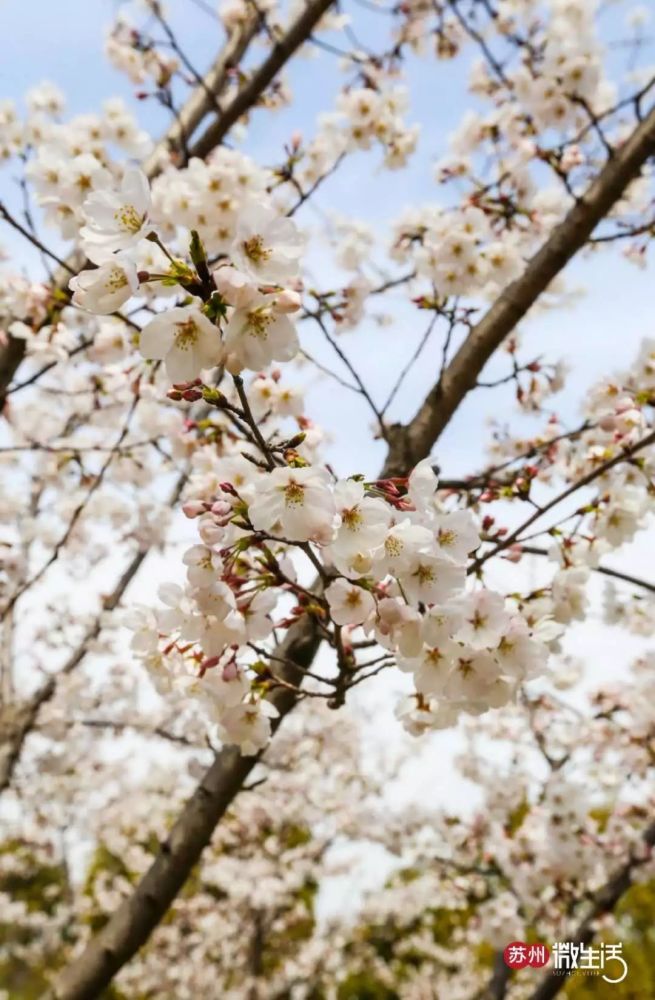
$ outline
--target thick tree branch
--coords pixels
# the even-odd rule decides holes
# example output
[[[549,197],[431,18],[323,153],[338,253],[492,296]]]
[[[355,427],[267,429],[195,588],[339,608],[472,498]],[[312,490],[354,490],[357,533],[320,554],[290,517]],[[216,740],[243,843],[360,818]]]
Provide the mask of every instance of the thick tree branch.
[[[272,49],[269,55],[238,92],[230,104],[226,106],[222,114],[206,130],[193,145],[192,155],[200,157],[206,156],[212,149],[220,143],[229,130],[257,101],[280,70],[294,53],[309,37],[319,21],[335,0],[309,0],[304,9]]]
[[[171,153],[179,155],[187,148],[190,156],[207,155],[213,147],[206,148],[204,155],[199,152],[197,146],[189,145],[190,138],[208,114],[215,110],[218,99],[224,88],[230,71],[238,65],[259,28],[257,18],[253,17],[245,22],[230,35],[214,63],[203,79],[203,84],[195,88],[174,122],[144,163],[143,170],[150,177],[154,177],[169,160]]]
[[[575,204],[528,264],[522,276],[510,284],[465,340],[444,372],[440,382],[430,392],[408,426],[393,425],[390,429],[392,445],[385,468],[385,476],[399,475],[427,456],[468,392],[474,388],[479,374],[488,360],[566,265],[586,243],[596,227],[621,197],[632,180],[636,178],[645,162],[655,153],[655,106],[625,143],[608,162],[588,190]]]
[[[158,856],[131,896],[122,903],[102,930],[96,935],[80,958],[65,969],[56,981],[50,996],[53,1000],[94,1000],[122,967],[146,941],[177,895],[210,839],[215,828],[261,756],[243,757],[237,747],[227,747],[220,752],[183,810],[165,842],[161,844]],[[287,662],[280,672],[289,683],[300,684],[305,666],[309,666],[317,652],[320,641],[313,619],[306,616],[290,629],[279,653]],[[279,724],[295,703],[295,694],[286,688],[277,688],[270,696],[280,713]]]

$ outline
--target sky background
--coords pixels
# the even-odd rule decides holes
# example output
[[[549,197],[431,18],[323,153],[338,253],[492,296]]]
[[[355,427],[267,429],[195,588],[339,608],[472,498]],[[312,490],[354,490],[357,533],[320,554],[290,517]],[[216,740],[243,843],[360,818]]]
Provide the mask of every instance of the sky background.
[[[532,317],[522,328],[526,359],[542,354],[548,361],[565,360],[572,370],[565,390],[552,405],[571,426],[580,419],[580,401],[598,378],[629,365],[643,338],[654,335],[652,271],[629,264],[618,250],[576,260],[567,271],[568,286],[585,291],[565,308]],[[108,0],[0,0],[0,32],[12,45],[5,45],[0,70],[0,94],[21,104],[25,90],[44,79],[54,82],[66,93],[69,115],[100,110],[103,100],[119,94],[135,109],[141,125],[157,136],[168,124],[168,115],[152,101],[134,101],[135,87],[103,58],[103,39],[118,5]],[[408,206],[444,200],[433,176],[433,162],[446,152],[448,135],[472,103],[465,90],[467,59],[438,64],[430,58],[410,61],[407,70],[412,104],[406,120],[422,124],[419,148],[409,170],[398,173],[381,170],[379,153],[356,154],[321,187],[315,201],[297,217],[305,226],[316,227],[329,211],[362,219],[387,239],[393,222]],[[316,113],[333,107],[341,78],[332,55],[311,49],[289,74],[294,105],[274,115],[255,111],[242,145],[261,164],[281,163],[283,145],[297,129],[309,138],[314,134]],[[308,413],[332,433],[328,456],[341,474],[376,472],[384,455],[380,443],[371,443],[368,413],[357,396],[335,392],[334,385],[301,372],[299,378],[309,388]],[[369,320],[357,332],[344,334],[340,342],[379,399],[384,399],[398,371],[422,335],[425,323],[399,294],[393,298],[393,322],[384,328]],[[517,416],[510,387],[476,392],[466,400],[439,443],[435,458],[447,476],[471,472],[484,458],[485,423],[492,415],[528,432],[543,423]],[[396,803],[428,795],[455,808],[472,803],[469,790],[453,781],[452,755],[460,743],[446,732],[417,745],[410,779],[399,782],[394,794]],[[602,678],[619,678],[625,665],[646,643],[592,620],[569,631],[566,647],[589,663],[588,684],[594,685]],[[188,0],[173,0],[167,5],[179,36],[198,69],[205,69],[223,37],[219,23]],[[371,738],[400,732],[392,717],[399,676],[388,676],[359,696],[359,708],[369,721]],[[439,370],[439,341],[408,379],[394,415],[398,420],[410,417]],[[654,577],[655,537],[649,530],[610,561],[612,565]],[[345,8],[353,13],[355,32],[373,46],[385,15],[365,13],[351,1]],[[0,229],[0,242],[17,262],[31,268],[34,256],[9,231]],[[324,288],[333,273],[326,253],[312,256],[313,279]],[[626,7],[619,4],[611,9],[604,25],[608,37],[621,37]],[[303,345],[338,368],[318,341],[319,331],[303,324]],[[0,196],[11,204],[16,196],[13,166],[0,171]],[[130,591],[131,599],[153,600],[153,586],[141,578]],[[502,358],[493,361],[485,377],[494,378],[508,371]],[[366,880],[379,878],[384,866],[377,858],[363,874]],[[169,559],[150,576],[158,581],[176,570]],[[344,896],[335,890],[329,906],[340,906]]]

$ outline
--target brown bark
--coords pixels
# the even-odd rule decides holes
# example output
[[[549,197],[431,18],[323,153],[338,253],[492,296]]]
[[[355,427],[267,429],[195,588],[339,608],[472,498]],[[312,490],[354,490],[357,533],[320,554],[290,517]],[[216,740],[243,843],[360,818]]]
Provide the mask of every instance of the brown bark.
[[[573,206],[542,247],[528,263],[522,276],[508,286],[466,339],[407,427],[395,425],[391,428],[392,445],[383,473],[388,476],[398,475],[427,456],[466,395],[474,388],[481,370],[496,350],[570,260],[585,244],[594,230],[620,198],[631,181],[636,178],[647,159],[655,153],[655,107],[608,162],[588,190]]]
[[[226,106],[221,114],[194,143],[192,155],[201,157],[205,156],[220,143],[229,130],[246,112],[252,108],[279,71],[296,51],[309,37],[321,18],[333,4],[334,0],[310,0],[301,13],[271,50],[269,55],[238,92],[230,104]]]
[[[144,944],[177,895],[210,839],[216,826],[258,761],[260,756],[243,757],[236,747],[227,747],[220,752],[185,807],[152,865],[130,897],[123,902],[103,929],[96,935],[80,958],[65,969],[56,981],[50,996],[54,1000],[92,1000],[100,995],[116,973]],[[297,684],[301,681],[303,669],[311,664],[321,642],[312,618],[304,617],[292,628],[279,650],[280,657],[293,657],[294,667],[285,664],[278,672],[282,679]],[[295,704],[295,695],[287,689],[279,688],[270,696],[280,712],[279,724]]]

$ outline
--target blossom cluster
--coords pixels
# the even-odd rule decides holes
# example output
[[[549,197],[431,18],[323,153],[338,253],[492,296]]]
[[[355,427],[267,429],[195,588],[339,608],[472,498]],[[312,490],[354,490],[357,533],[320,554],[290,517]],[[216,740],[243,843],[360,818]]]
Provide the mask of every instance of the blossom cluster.
[[[146,178],[137,168],[126,168],[119,190],[98,190],[88,197],[82,207],[85,224],[80,231],[82,245],[89,259],[100,266],[83,271],[69,282],[75,304],[96,314],[107,314],[123,307],[139,289],[139,282],[162,281],[170,286],[178,283],[196,295],[195,304],[176,306],[160,313],[140,330],[139,348],[145,359],[163,361],[172,383],[186,383],[196,378],[201,371],[222,365],[235,375],[245,368],[256,370],[267,367],[271,362],[292,360],[299,347],[295,328],[287,315],[299,309],[300,297],[288,284],[298,279],[303,237],[292,220],[280,216],[270,204],[253,200],[240,211],[231,248],[231,263],[223,263],[214,273],[205,297],[216,318],[231,312],[222,332],[208,316],[203,297],[204,288],[194,281],[189,266],[172,258],[161,275],[137,270],[137,256],[144,241],[153,240],[166,252],[151,224],[151,196]]]
[[[252,754],[266,743],[273,707],[260,695],[276,683],[274,654],[268,671],[263,668],[266,652],[256,644],[272,639],[276,628],[287,627],[303,612],[316,615],[341,656],[357,645],[357,630],[390,653],[389,660],[413,676],[416,692],[399,707],[402,720],[413,733],[452,724],[461,712],[478,714],[511,701],[520,682],[544,671],[548,652],[543,640],[551,637],[546,622],[531,630],[519,612],[500,595],[483,588],[465,589],[468,556],[480,543],[474,519],[467,511],[447,511],[437,500],[438,480],[427,461],[415,467],[404,488],[392,481],[365,483],[361,477],[334,481],[326,469],[298,460],[266,470],[241,457],[219,461],[216,474],[223,482],[213,498],[186,502],[187,516],[197,517],[201,543],[185,552],[188,586],[166,585],[159,591],[166,608],[156,613],[139,611],[130,620],[136,630],[132,645],[160,683],[193,692],[211,703],[222,737]],[[309,554],[315,563],[317,552],[323,556],[322,588],[314,594],[301,584],[295,552]],[[294,610],[283,598],[291,593],[300,601]]]

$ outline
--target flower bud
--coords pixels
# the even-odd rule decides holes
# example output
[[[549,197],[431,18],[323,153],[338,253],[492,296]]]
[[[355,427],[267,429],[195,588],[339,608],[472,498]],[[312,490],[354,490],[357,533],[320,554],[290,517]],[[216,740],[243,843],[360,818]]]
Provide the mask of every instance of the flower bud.
[[[222,679],[227,682],[237,679],[238,675],[238,669],[237,665],[233,659],[223,668],[222,675]]]
[[[198,529],[199,535],[203,542],[209,546],[215,545],[221,542],[224,536],[224,531],[222,527],[218,525],[212,520],[208,518],[201,521]]]
[[[301,298],[299,294],[289,289],[285,289],[277,295],[275,302],[275,310],[280,313],[292,313],[298,310],[301,304]]]
[[[197,517],[205,511],[205,504],[201,501],[193,501],[188,501],[182,505],[183,512],[187,518],[192,519]]]

